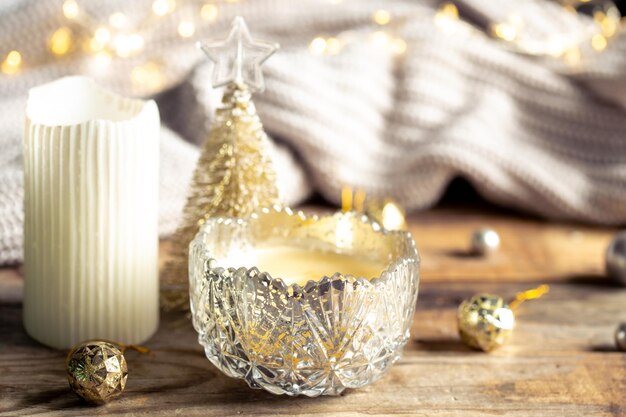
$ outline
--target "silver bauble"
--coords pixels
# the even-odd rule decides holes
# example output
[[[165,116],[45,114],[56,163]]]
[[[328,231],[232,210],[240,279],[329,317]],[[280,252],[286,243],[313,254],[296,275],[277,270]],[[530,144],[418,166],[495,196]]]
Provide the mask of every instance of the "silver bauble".
[[[606,268],[607,274],[612,280],[626,287],[626,232],[621,232],[613,239],[608,248],[606,254]]]
[[[500,238],[497,232],[491,229],[484,228],[486,229],[480,229],[473,232],[471,239],[471,252],[478,255],[485,255],[495,251],[499,248],[500,244]]]
[[[626,323],[621,323],[616,330],[615,335],[615,341],[618,349],[626,352]]]

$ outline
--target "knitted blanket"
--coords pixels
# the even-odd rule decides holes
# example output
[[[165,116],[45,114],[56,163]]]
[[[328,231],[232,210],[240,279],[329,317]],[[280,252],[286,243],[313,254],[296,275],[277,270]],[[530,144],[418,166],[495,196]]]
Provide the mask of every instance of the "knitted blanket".
[[[67,74],[91,74],[98,82],[124,95],[156,97],[162,115],[160,232],[165,236],[175,229],[185,200],[186,188],[198,155],[197,145],[206,137],[220,92],[210,88],[209,64],[195,47],[193,39],[224,36],[236,14],[244,16],[254,37],[281,43],[282,49],[264,65],[266,91],[254,96],[258,112],[274,144],[271,150],[283,199],[294,205],[315,191],[337,203],[342,185],[364,189],[370,195],[392,196],[412,211],[435,205],[452,177],[465,176],[486,199],[550,218],[605,224],[626,224],[626,36],[619,32],[601,53],[582,47],[575,63],[558,58],[517,53],[510,44],[486,35],[485,28],[514,14],[528,33],[586,23],[590,18],[577,17],[574,23],[571,13],[551,1],[499,0],[497,10],[489,0],[465,0],[457,2],[462,20],[456,21],[437,14],[438,2],[403,0],[242,0],[216,3],[211,16],[198,17],[202,2],[178,0],[176,11],[160,19],[144,40],[143,50],[128,58],[113,58],[107,68],[93,68],[93,56],[81,51],[80,37],[86,31],[64,17],[60,0],[4,0],[0,5],[0,58],[15,48],[24,59],[17,75],[0,75],[0,265],[21,261],[23,212],[21,142],[24,106],[28,89]],[[123,1],[76,0],[93,22],[104,24],[113,12],[124,11],[131,26],[151,13],[152,0]],[[48,37],[61,26],[68,26],[74,34],[74,51],[56,58],[48,49]],[[309,50],[310,41],[320,35],[337,37],[342,47],[339,53],[315,54]],[[158,70],[156,82],[138,82],[133,75],[147,63]],[[185,40],[176,31],[181,19],[194,19],[196,32]],[[382,27],[372,21],[372,13],[381,7],[390,12],[391,21]],[[395,53],[393,40],[399,38],[402,51]]]

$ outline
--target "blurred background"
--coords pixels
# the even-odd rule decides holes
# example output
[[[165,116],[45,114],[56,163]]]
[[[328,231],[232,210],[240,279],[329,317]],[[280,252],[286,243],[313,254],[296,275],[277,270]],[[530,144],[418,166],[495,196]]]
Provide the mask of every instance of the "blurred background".
[[[173,233],[178,223],[200,144],[205,139],[222,92],[210,87],[211,64],[195,46],[197,39],[225,38],[234,16],[244,16],[255,38],[281,43],[281,50],[264,65],[266,89],[253,97],[271,142],[281,193],[288,204],[297,204],[315,196],[337,204],[345,184],[373,195],[395,198],[410,211],[436,206],[448,189],[459,200],[475,194],[495,204],[543,217],[595,224],[626,224],[626,36],[623,29],[624,2],[557,0],[468,0],[449,2],[406,0],[136,0],[2,0],[0,7],[0,265],[22,260],[22,179],[21,144],[24,106],[29,88],[69,74],[85,74],[125,96],[154,97],[159,105],[162,121],[161,148],[160,231],[163,236]]]

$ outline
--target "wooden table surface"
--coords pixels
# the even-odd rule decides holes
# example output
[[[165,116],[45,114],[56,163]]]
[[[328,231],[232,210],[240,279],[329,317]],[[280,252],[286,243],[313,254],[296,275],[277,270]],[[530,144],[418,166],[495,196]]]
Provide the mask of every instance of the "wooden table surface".
[[[154,352],[149,355],[127,352],[130,374],[124,395],[103,407],[85,406],[68,388],[64,367],[65,352],[49,349],[28,338],[21,325],[21,280],[18,269],[0,269],[0,416],[48,414],[55,415],[133,414],[233,416],[250,415],[318,415],[344,416],[367,415],[458,416],[626,416],[626,353],[616,352],[612,335],[618,323],[626,321],[626,289],[611,285],[603,275],[603,253],[615,229],[548,223],[540,220],[517,217],[507,213],[480,210],[438,209],[412,216],[409,223],[422,257],[422,280],[411,340],[405,348],[403,357],[379,382],[359,390],[349,390],[339,397],[291,398],[249,389],[244,382],[223,376],[206,360],[189,321],[179,314],[163,313],[159,332],[145,344]],[[489,292],[508,297],[541,283],[551,283],[551,292],[542,299],[528,302],[518,312],[516,329],[511,343],[490,354],[473,351],[461,344],[456,333],[455,311],[461,300],[478,292]],[[502,235],[502,250],[487,259],[468,256],[466,250],[470,232],[483,224],[494,228]],[[167,244],[162,244],[162,255],[167,255]]]

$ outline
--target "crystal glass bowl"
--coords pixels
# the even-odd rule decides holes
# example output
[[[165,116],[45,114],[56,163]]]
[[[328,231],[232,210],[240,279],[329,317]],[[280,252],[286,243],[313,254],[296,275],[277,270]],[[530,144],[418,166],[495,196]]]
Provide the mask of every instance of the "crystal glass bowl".
[[[276,207],[260,211],[245,219],[217,218],[206,221],[190,246],[190,302],[194,328],[209,360],[225,374],[237,378],[242,378],[253,388],[262,388],[275,394],[318,396],[339,394],[346,388],[359,388],[379,379],[400,356],[402,348],[408,340],[418,294],[419,274],[419,259],[414,242],[409,232],[383,230],[378,224],[355,212],[338,213],[326,216],[309,216],[283,208]],[[387,266],[378,278],[368,279],[346,275],[333,271],[303,286],[296,284],[286,285],[282,279],[250,265],[228,265],[233,253],[245,256],[256,248],[274,245],[291,245],[376,260]]]

